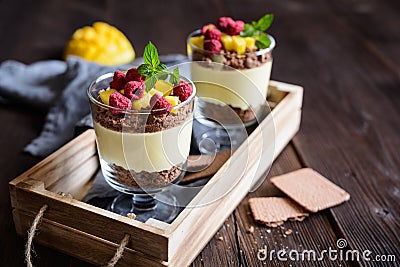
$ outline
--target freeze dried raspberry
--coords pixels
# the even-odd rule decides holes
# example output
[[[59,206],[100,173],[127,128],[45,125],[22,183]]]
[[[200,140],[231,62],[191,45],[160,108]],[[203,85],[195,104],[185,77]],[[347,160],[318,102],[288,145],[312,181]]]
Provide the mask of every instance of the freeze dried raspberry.
[[[143,81],[145,80],[145,76],[143,76],[137,72],[137,68],[132,68],[128,70],[126,76],[126,80],[127,82],[132,81]]]
[[[126,77],[125,73],[119,70],[116,70],[114,73],[113,79],[110,83],[110,88],[118,90],[123,89],[126,83]]]
[[[144,92],[146,87],[143,81],[131,81],[127,82],[124,88],[124,95],[128,98],[132,100],[137,100],[143,97],[144,96]]]
[[[160,94],[157,93],[153,95],[150,100],[150,105],[154,111],[151,112],[158,114],[163,114],[168,113],[171,109],[172,105]],[[160,110],[161,109],[163,110]]]
[[[236,35],[240,34],[240,33],[244,28],[244,24],[246,24],[242,21],[238,20],[237,21],[229,22],[227,27],[224,32],[230,35]]]
[[[237,29],[240,29],[240,31],[244,30],[245,22],[240,20],[236,20],[236,25]]]
[[[205,40],[204,43],[204,50],[214,52],[220,52],[222,48],[222,45],[220,41],[216,40]]]
[[[113,92],[110,96],[109,102],[110,106],[120,109],[129,110],[131,109],[132,105],[131,101],[126,97],[117,91],[115,92]],[[121,113],[121,111],[120,110],[112,109],[113,108],[110,109],[111,113],[116,115]]]
[[[210,40],[212,39],[220,41],[221,39],[221,35],[222,35],[220,30],[216,29],[209,29],[205,32],[204,36],[205,40]]]
[[[203,26],[201,31],[202,35],[205,35],[205,32],[210,29],[216,29],[217,27],[213,24],[208,24]]]
[[[182,102],[188,99],[191,95],[193,91],[192,87],[185,81],[180,81],[180,82],[177,86],[173,88],[173,94],[174,96],[178,96],[180,100]]]
[[[217,24],[218,30],[219,28],[222,32],[226,32],[226,28],[227,29],[229,24],[233,24],[236,22],[230,17],[220,17],[218,20]]]

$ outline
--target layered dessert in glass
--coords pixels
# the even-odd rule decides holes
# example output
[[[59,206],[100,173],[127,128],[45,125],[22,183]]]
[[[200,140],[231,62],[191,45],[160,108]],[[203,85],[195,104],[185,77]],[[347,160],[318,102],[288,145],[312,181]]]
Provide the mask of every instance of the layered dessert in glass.
[[[189,80],[183,77],[176,76],[168,81],[161,76],[168,76],[165,72],[152,82],[146,82],[146,77],[140,74],[140,69],[132,68],[127,71],[118,71],[101,76],[91,84],[88,90],[97,142],[97,146],[103,175],[108,183],[117,190],[127,193],[149,192],[156,191],[169,184],[178,182],[183,175],[186,161],[189,154],[192,129],[192,115],[194,96],[196,92],[194,84]]]
[[[245,125],[253,122],[265,101],[269,83],[272,65],[272,52],[275,46],[275,41],[273,37],[263,32],[270,26],[273,16],[268,14],[257,21],[247,23],[227,17],[220,17],[216,24],[208,24],[190,34],[187,39],[187,47],[188,55],[192,62],[191,67],[191,79],[196,82],[201,81],[209,82],[224,86],[236,92],[243,100],[237,99],[227,98],[223,91],[219,93],[215,92],[216,99],[230,106],[237,114]]]

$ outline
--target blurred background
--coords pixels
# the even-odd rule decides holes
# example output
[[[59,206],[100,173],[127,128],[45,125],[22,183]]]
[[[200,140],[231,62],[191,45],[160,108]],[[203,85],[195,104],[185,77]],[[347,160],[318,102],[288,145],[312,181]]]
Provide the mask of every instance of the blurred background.
[[[187,35],[196,28],[208,23],[215,23],[220,16],[231,16],[238,19],[247,20],[256,20],[266,13],[274,12],[273,1],[258,0],[234,1],[179,1],[175,0],[169,1],[131,1],[127,0],[111,1],[91,0],[77,1],[48,0],[32,1],[22,0],[14,1],[6,0],[1,2],[0,14],[2,18],[0,27],[1,31],[2,49],[0,56],[0,60],[11,58],[24,61],[33,61],[48,58],[59,58],[66,43],[72,34],[74,30],[85,25],[90,25],[96,21],[103,21],[113,25],[125,33],[133,45],[136,51],[142,51],[146,43],[150,40],[156,44],[161,54],[176,53],[186,53],[185,39]],[[16,45],[21,49],[15,49]],[[274,33],[272,28],[270,33]]]

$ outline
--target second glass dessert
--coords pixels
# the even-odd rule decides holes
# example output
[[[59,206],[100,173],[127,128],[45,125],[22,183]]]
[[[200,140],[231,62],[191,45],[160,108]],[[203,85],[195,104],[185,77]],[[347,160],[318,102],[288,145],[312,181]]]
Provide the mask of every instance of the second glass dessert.
[[[203,84],[198,89],[198,93],[201,110],[231,110],[230,118],[233,112],[239,119],[233,118],[240,124],[214,123],[217,134],[208,134],[208,136],[219,136],[214,140],[217,145],[239,144],[235,138],[242,140],[244,136],[234,133],[231,129],[247,127],[259,121],[270,111],[266,101],[272,65],[272,52],[275,46],[275,38],[263,32],[269,28],[273,18],[272,14],[267,14],[257,21],[247,23],[227,17],[220,17],[216,24],[208,24],[190,34],[187,38],[187,50],[191,65],[191,78],[193,82]],[[207,113],[199,111],[202,122],[206,122]],[[214,118],[207,119],[214,122]],[[232,141],[227,142],[228,138]],[[224,140],[222,144],[220,140]]]

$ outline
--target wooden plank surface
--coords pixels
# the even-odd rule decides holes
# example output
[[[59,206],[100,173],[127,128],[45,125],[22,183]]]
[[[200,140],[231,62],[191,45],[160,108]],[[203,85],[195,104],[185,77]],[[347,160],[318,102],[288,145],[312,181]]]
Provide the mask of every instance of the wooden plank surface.
[[[305,165],[314,168],[348,191],[352,198],[349,203],[331,209],[332,217],[342,237],[347,240],[348,248],[360,251],[371,250],[374,254],[381,255],[394,254],[398,260],[400,256],[399,214],[400,216],[399,192],[400,144],[399,88],[400,80],[397,71],[389,66],[386,60],[382,60],[383,53],[376,54],[378,47],[372,42],[365,40],[363,34],[358,34],[358,27],[352,23],[352,19],[345,19],[337,13],[337,9],[330,8],[329,1],[315,5],[311,8],[318,8],[319,14],[309,14],[311,7],[307,7],[293,14],[283,15],[282,19],[296,19],[303,30],[296,40],[304,46],[298,46],[298,53],[307,53],[308,57],[302,58],[302,62],[293,62],[291,67],[299,69],[292,77],[296,79],[301,79],[313,73],[320,73],[304,85],[307,91],[304,103],[302,129],[294,140],[294,146]],[[377,266],[384,263],[359,261],[362,266]],[[289,53],[293,50],[288,46],[283,46],[280,53]],[[319,42],[310,42],[308,35],[312,35]],[[319,23],[314,23],[318,16],[326,18]],[[279,75],[284,75],[288,72],[282,69]],[[397,84],[397,94],[394,90],[392,84]],[[325,34],[328,28],[330,35]],[[374,60],[370,58],[375,55]]]
[[[330,223],[329,213],[322,213],[314,214],[307,218],[302,222],[286,222],[282,227],[274,228],[269,228],[256,223],[251,216],[247,201],[250,197],[269,196],[283,196],[283,194],[269,183],[269,177],[282,174],[302,167],[296,156],[293,146],[289,145],[277,159],[275,163],[272,167],[270,173],[261,186],[254,193],[250,193],[243,201],[213,239],[208,246],[214,243],[224,243],[225,238],[229,238],[234,233],[237,250],[236,258],[228,257],[234,262],[240,262],[232,266],[263,266],[271,264],[274,266],[287,266],[292,263],[294,267],[298,263],[294,262],[285,262],[279,261],[275,256],[274,260],[259,260],[257,257],[258,252],[266,246],[270,252],[272,249],[277,251],[283,249],[287,251],[293,250],[302,251],[308,249],[315,249],[320,252],[323,248],[335,247],[337,235]],[[217,266],[218,258],[210,258],[210,254],[206,248],[193,263],[192,266]],[[342,263],[342,266],[351,266],[345,262],[330,262],[328,259],[318,262],[324,266],[337,266]],[[248,230],[252,227],[254,228],[253,234]],[[292,234],[284,234],[288,231],[292,231]],[[230,248],[229,253],[234,252]]]
[[[287,266],[291,264],[294,266],[299,262],[289,260],[286,262],[282,261],[275,257],[273,260],[268,260],[260,261],[257,257],[257,253],[266,246],[268,251],[275,250],[277,251],[283,249],[288,253],[292,250],[299,251],[314,249],[319,252],[330,247],[336,249],[336,241],[338,237],[330,222],[329,213],[324,212],[312,214],[302,222],[287,222],[280,227],[274,228],[269,228],[257,224],[249,214],[250,210],[247,202],[249,198],[256,197],[276,196],[281,197],[285,195],[271,185],[269,181],[270,177],[296,170],[302,167],[296,156],[296,153],[291,144],[278,159],[276,163],[272,168],[267,178],[257,191],[250,193],[234,213],[238,226],[247,230],[252,226],[254,227],[254,233],[248,233],[248,231],[238,231],[238,239],[240,247],[244,248],[240,254],[241,262],[246,266],[263,266],[267,263],[276,266]],[[340,264],[343,266],[351,266],[344,261],[331,262],[327,257],[318,262],[323,266],[337,266]]]
[[[154,41],[160,49],[161,54],[186,52],[184,40],[187,34],[200,25],[216,20],[218,16],[229,15],[245,20],[253,20],[268,12],[275,13],[275,20],[270,32],[278,40],[274,54],[273,79],[301,85],[305,88],[304,105],[301,130],[294,140],[294,146],[287,148],[274,164],[271,174],[280,174],[302,166],[313,167],[350,192],[352,199],[343,205],[311,217],[300,223],[288,223],[283,227],[298,231],[284,238],[281,228],[268,233],[266,228],[257,226],[253,235],[247,234],[248,223],[253,223],[250,216],[242,214],[248,209],[244,201],[195,260],[192,266],[244,266],[259,263],[254,255],[263,241],[271,246],[283,244],[293,249],[307,246],[311,249],[333,245],[338,237],[345,237],[351,249],[369,249],[376,254],[393,254],[397,256],[397,263],[351,262],[353,266],[396,266],[400,260],[399,247],[400,158],[399,153],[400,84],[399,77],[400,44],[398,26],[400,9],[398,0],[308,1],[212,0],[187,2],[182,0],[166,1],[146,0],[146,6],[137,1],[93,0],[48,1],[6,0],[0,2],[0,60],[13,59],[28,63],[46,59],[60,59],[64,45],[75,28],[89,24],[96,20],[104,20],[113,23],[128,35],[139,54],[148,40]],[[0,119],[2,123],[0,134],[0,234],[0,266],[24,266],[23,259],[24,240],[15,234],[8,191],[8,182],[37,163],[40,159],[24,154],[22,148],[40,132],[47,110],[36,110],[15,102],[4,103],[0,99]],[[79,260],[37,244],[35,266],[93,266]],[[297,262],[295,266],[322,266],[314,262]],[[278,193],[260,188],[256,195]]]

